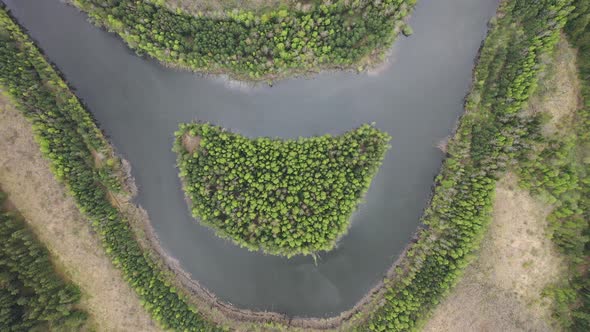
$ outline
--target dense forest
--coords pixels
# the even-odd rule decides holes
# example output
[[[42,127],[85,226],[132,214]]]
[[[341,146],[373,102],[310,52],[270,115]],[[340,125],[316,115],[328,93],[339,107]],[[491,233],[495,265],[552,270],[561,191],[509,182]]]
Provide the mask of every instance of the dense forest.
[[[403,263],[396,268],[397,276],[390,282],[385,304],[373,313],[365,325],[360,327],[358,331],[404,331],[414,329],[427,318],[427,313],[434,307],[456,282],[477,248],[489,222],[495,186],[498,175],[527,151],[534,140],[539,139],[538,130],[540,118],[523,116],[521,112],[535,88],[542,56],[551,51],[571,9],[569,0],[551,0],[541,1],[518,0],[502,2],[499,15],[491,23],[489,32],[481,51],[479,61],[474,74],[474,86],[466,101],[466,111],[454,136],[448,146],[448,156],[436,181],[437,186],[431,203],[423,218],[426,228],[420,231],[418,242],[412,246]]]
[[[265,252],[289,256],[332,250],[337,239],[347,231],[350,217],[364,195],[379,167],[388,147],[389,135],[367,124],[338,136],[327,135],[295,140],[284,140],[265,138],[250,139],[209,124],[182,124],[176,135],[175,150],[178,154],[178,165],[186,194],[190,199],[193,216],[217,230],[219,235],[230,238],[238,244],[253,250],[261,249]]]
[[[9,212],[5,207],[6,195],[0,191],[0,326],[2,331],[26,331],[35,330],[70,331],[79,328],[85,321],[87,316],[85,312],[75,308],[80,298],[80,291],[76,286],[62,279],[52,264],[47,250],[15,212]]]
[[[326,68],[346,68],[363,69],[364,65],[374,62],[380,62],[384,53],[390,46],[404,24],[402,20],[413,8],[416,0],[350,1],[339,0],[329,4],[314,5],[310,11],[300,11],[293,9],[280,9],[260,13],[232,11],[223,17],[210,17],[206,15],[193,16],[180,11],[174,12],[162,6],[146,1],[120,0],[71,0],[74,4],[89,14],[93,21],[120,35],[126,43],[140,54],[147,54],[169,65],[209,73],[225,73],[236,78],[254,80],[270,80],[296,74],[311,72]]]

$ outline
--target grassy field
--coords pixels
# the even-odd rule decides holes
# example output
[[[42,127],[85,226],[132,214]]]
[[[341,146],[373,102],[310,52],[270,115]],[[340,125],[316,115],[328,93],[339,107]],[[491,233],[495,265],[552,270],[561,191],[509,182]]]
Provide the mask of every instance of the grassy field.
[[[92,232],[89,222],[81,215],[72,198],[66,194],[64,187],[57,183],[49,169],[49,163],[42,156],[38,146],[34,140],[30,125],[20,112],[16,111],[5,96],[0,93],[0,157],[0,184],[3,190],[8,193],[11,201],[20,211],[42,242],[46,245],[59,269],[71,280],[79,286],[82,292],[81,307],[89,313],[90,324],[96,331],[157,331],[158,329],[141,305],[137,296],[125,281],[106,255],[99,240]]]
[[[493,219],[477,259],[466,271],[463,278],[447,298],[438,307],[423,330],[428,331],[544,331],[559,330],[557,323],[551,319],[551,301],[542,295],[545,288],[559,281],[565,272],[565,260],[557,251],[553,242],[548,237],[548,216],[554,206],[545,202],[541,197],[534,197],[526,190],[519,188],[516,174],[508,173],[498,183],[494,204]],[[554,59],[547,59],[548,64],[542,75],[537,93],[531,98],[528,111],[532,113],[544,113],[550,116],[543,129],[545,136],[571,130],[573,116],[579,105],[579,86],[575,64],[576,53],[563,38],[557,45]]]

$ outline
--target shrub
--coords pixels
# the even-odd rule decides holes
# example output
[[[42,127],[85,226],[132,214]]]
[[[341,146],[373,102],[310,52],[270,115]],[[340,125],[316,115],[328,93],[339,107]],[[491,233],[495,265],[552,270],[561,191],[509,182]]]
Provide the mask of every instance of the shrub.
[[[142,299],[142,303],[154,320],[166,329],[185,331],[222,331],[223,329],[208,321],[174,289],[157,263],[139,245],[127,220],[111,203],[108,198],[111,192],[121,190],[122,186],[118,172],[119,163],[109,163],[117,166],[109,168],[108,163],[97,163],[95,157],[97,153],[114,158],[112,150],[90,116],[57,73],[46,61],[34,45],[2,8],[0,12],[0,36],[2,43],[0,50],[0,87],[12,96],[17,107],[33,125],[35,137],[45,157],[50,161],[52,170],[56,177],[65,184],[80,209],[88,218],[101,239],[104,247],[116,266],[120,268],[124,277]]]

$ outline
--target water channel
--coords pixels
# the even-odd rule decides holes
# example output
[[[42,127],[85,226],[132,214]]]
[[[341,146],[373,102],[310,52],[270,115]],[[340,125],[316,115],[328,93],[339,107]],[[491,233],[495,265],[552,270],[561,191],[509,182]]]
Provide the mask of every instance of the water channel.
[[[221,299],[242,308],[276,311],[294,316],[332,316],[350,308],[379,281],[407,244],[417,227],[443,156],[435,145],[450,134],[462,110],[462,102],[469,88],[476,53],[485,35],[487,22],[494,14],[499,0],[420,0],[410,21],[415,33],[409,38],[400,37],[394,47],[388,65],[377,73],[360,75],[348,72],[322,73],[310,79],[301,78],[282,81],[274,85],[249,88],[220,79],[167,69],[155,61],[136,56],[118,37],[92,26],[83,13],[57,0],[2,0],[74,87],[118,150],[131,163],[139,192],[136,202],[146,209],[165,250],[179,261],[192,276]],[[316,267],[311,257],[282,258],[247,251],[215,236],[213,231],[201,225],[189,215],[175,167],[175,155],[171,150],[174,132],[180,123],[196,119],[208,121],[251,137],[264,136],[292,137],[342,133],[363,123],[372,122],[393,136],[392,146],[366,197],[366,201],[353,216],[350,231],[333,251],[321,254]]]

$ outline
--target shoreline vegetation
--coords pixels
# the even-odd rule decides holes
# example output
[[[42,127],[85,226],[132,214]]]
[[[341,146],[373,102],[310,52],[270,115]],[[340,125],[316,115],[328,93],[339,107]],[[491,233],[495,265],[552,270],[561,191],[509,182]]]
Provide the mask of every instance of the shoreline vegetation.
[[[170,67],[189,70],[206,74],[228,75],[230,79],[255,82],[265,81],[269,83],[289,77],[307,75],[325,70],[351,70],[364,71],[381,64],[398,34],[403,31],[407,36],[412,30],[405,24],[405,19],[411,12],[417,0],[349,1],[313,2],[301,9],[285,7],[259,12],[234,9],[215,13],[200,12],[190,14],[180,9],[173,11],[163,5],[162,1],[144,1],[120,0],[116,2],[107,2],[99,0],[68,0],[72,4],[88,14],[92,22],[117,34],[139,55],[148,55]]]
[[[50,329],[55,330],[68,330],[81,329],[86,324],[87,316],[86,312],[78,308],[81,296],[79,288],[69,280],[60,275],[51,259],[48,250],[29,227],[17,210],[12,207],[5,193],[0,189],[0,325],[4,330],[15,331]]]
[[[327,135],[286,140],[263,137],[251,139],[210,124],[189,123],[179,125],[173,150],[177,153],[177,167],[193,217],[215,230],[216,234],[252,251],[261,250],[265,253],[290,257],[298,254],[315,256],[316,252],[332,250],[340,238],[348,231],[351,216],[363,199],[389,147],[390,136],[371,125],[367,124],[338,136]]]
[[[0,12],[0,36],[3,46],[0,50],[0,85],[12,98],[12,102],[32,124],[35,137],[44,156],[50,161],[51,169],[57,180],[64,184],[80,210],[89,220],[101,241],[108,256],[140,297],[143,306],[163,329],[202,331],[222,331],[223,329],[208,321],[187,300],[185,296],[172,287],[167,277],[154,260],[144,252],[137,241],[126,217],[117,208],[116,196],[130,197],[132,193],[124,186],[124,172],[121,161],[116,157],[114,151],[87,112],[59,75],[3,8]]]
[[[571,8],[569,0],[555,0],[545,1],[518,0],[502,2],[497,16],[491,21],[488,35],[480,51],[479,60],[474,71],[474,85],[466,101],[466,110],[453,137],[448,144],[447,157],[436,180],[433,198],[422,219],[427,228],[418,230],[416,238],[392,268],[382,287],[355,313],[330,328],[357,331],[402,331],[420,327],[433,309],[456,282],[478,246],[490,217],[491,204],[498,174],[528,151],[540,122],[539,118],[524,116],[521,112],[535,88],[542,56],[552,50]],[[163,328],[182,330],[215,331],[238,329],[235,324],[250,324],[254,330],[288,329],[302,320],[288,319],[287,324],[265,321],[257,323],[241,322],[225,317],[219,322],[210,312],[217,307],[199,310],[190,300],[184,288],[176,288],[177,284],[143,246],[136,230],[122,212],[116,208],[112,198],[117,194],[130,196],[121,181],[121,163],[79,102],[35,47],[4,11],[0,11],[0,39],[8,46],[0,49],[0,83],[13,97],[18,107],[32,124],[43,154],[51,161],[54,174],[68,189],[80,208],[92,222],[108,253],[127,280],[143,299],[144,306]],[[100,151],[107,157],[106,161],[97,163],[93,151]]]

